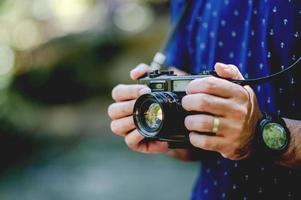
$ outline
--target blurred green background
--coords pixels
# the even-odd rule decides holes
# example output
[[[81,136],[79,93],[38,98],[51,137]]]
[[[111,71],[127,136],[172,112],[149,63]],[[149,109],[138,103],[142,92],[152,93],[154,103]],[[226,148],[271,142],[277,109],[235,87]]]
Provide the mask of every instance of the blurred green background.
[[[110,96],[112,87],[119,83],[132,83],[128,76],[130,69],[142,62],[149,63],[155,53],[160,47],[168,31],[169,23],[169,2],[161,0],[46,0],[0,0],[0,7],[0,199],[11,200],[86,199],[115,200],[168,199],[179,200],[188,199],[198,171],[198,163],[185,163],[171,159],[163,155],[145,155],[133,152],[127,148],[122,139],[112,134],[109,128],[110,121],[107,115],[107,107],[112,101]]]

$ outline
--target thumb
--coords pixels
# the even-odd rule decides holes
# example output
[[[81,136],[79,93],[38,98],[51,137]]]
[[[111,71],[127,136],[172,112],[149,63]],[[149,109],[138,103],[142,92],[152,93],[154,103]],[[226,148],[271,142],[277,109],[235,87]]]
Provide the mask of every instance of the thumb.
[[[215,65],[215,69],[217,73],[220,77],[232,79],[239,80],[243,80],[244,78],[237,67],[234,65],[229,64],[229,65],[221,63],[216,63]]]

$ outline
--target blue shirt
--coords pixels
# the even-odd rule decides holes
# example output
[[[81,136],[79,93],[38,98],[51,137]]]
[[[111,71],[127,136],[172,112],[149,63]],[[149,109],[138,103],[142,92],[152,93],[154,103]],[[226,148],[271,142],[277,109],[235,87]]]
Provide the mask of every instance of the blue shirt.
[[[265,76],[282,70],[301,56],[301,0],[191,0],[192,6],[183,26],[167,51],[167,64],[191,73],[196,74],[204,70],[212,70],[215,63],[220,62],[237,65],[245,78],[253,78]],[[201,171],[192,194],[192,200],[230,199],[301,199],[301,172],[278,166],[272,163],[259,163],[251,158],[243,161],[233,161],[225,159],[218,154],[209,154],[202,159]],[[295,119],[301,119],[301,80],[301,64],[298,68],[286,76],[276,81],[263,84],[253,87],[258,99],[260,110],[268,112],[278,112],[284,117]],[[189,0],[171,0],[171,14],[173,21],[177,19],[183,6]]]

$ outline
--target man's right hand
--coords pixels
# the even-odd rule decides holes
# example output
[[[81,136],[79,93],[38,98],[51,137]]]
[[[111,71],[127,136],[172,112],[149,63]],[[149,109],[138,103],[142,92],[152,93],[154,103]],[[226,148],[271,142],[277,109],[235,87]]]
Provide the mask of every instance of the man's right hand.
[[[112,97],[115,102],[109,106],[108,110],[108,114],[112,120],[111,125],[111,129],[115,134],[125,138],[125,141],[128,147],[136,151],[144,153],[168,153],[168,145],[166,142],[154,141],[145,141],[143,136],[135,129],[135,127],[132,115],[134,105],[138,97],[144,94],[151,92],[150,88],[144,85],[140,85],[136,84],[132,85],[126,85],[120,84],[115,87],[112,91]],[[137,80],[150,70],[149,65],[141,64],[131,71],[130,75],[132,80]]]

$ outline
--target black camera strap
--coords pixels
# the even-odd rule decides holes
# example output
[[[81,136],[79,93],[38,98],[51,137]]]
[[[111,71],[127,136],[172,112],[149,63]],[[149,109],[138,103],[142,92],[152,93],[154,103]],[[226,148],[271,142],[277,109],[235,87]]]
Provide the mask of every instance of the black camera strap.
[[[301,57],[299,57],[296,61],[285,69],[276,73],[272,74],[265,77],[256,78],[252,79],[239,80],[227,79],[230,81],[238,84],[243,86],[246,85],[255,85],[264,83],[270,81],[274,81],[272,80],[278,79],[294,69],[301,60]]]
[[[185,20],[190,12],[192,6],[191,1],[187,0],[186,1],[186,2],[182,9],[178,18],[176,22],[172,27],[170,32],[167,37],[166,41],[161,49],[161,51],[157,53],[151,65],[154,64],[159,68],[163,65],[164,67],[164,63],[166,59],[166,58],[163,52],[166,52],[174,41],[179,33],[179,31],[184,25]],[[285,69],[273,74],[263,77],[250,79],[240,80],[236,80],[228,79],[228,80],[238,84],[241,85],[255,85],[263,83],[277,79],[285,75],[289,72],[296,68],[298,64],[301,60],[301,56],[299,56],[299,58],[293,63],[287,67]],[[213,70],[211,73],[212,75],[216,75],[216,74]]]

